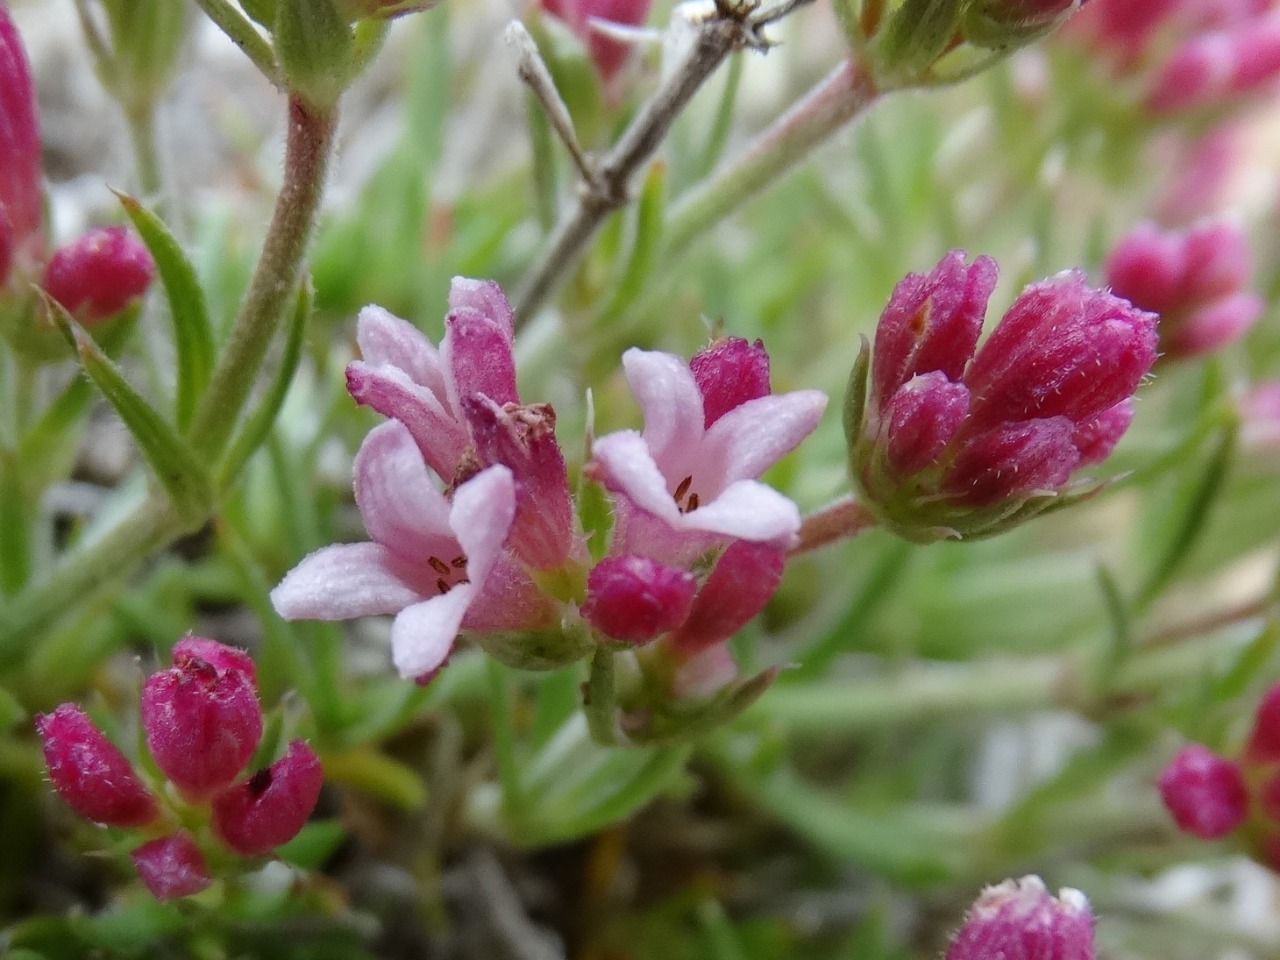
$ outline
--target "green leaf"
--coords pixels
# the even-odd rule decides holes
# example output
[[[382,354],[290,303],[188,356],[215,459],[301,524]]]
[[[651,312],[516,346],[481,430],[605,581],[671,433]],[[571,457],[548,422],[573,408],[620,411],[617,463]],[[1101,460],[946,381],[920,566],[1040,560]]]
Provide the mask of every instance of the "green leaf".
[[[1213,685],[1213,701],[1218,702],[1233,699],[1243,694],[1250,684],[1266,667],[1280,645],[1280,623],[1272,621],[1265,626],[1256,637],[1241,652],[1233,664]]]
[[[275,376],[259,406],[243,425],[231,444],[230,449],[218,471],[216,488],[224,491],[235,479],[253,454],[268,436],[283,404],[299,363],[305,339],[306,329],[314,308],[314,290],[310,277],[306,277],[299,288],[290,317],[284,348]]]
[[[661,161],[653,163],[646,176],[635,214],[635,226],[628,260],[611,298],[601,315],[598,324],[602,327],[609,327],[640,295],[656,264],[661,244],[666,195],[666,167]]]
[[[117,366],[61,305],[42,294],[50,315],[75,351],[84,370],[116,411],[133,437],[167,495],[177,516],[195,528],[207,518],[214,499],[209,475],[197,456],[170,424],[130,385]]]
[[[170,307],[177,358],[177,389],[175,419],[179,431],[185,432],[190,424],[196,406],[206,387],[215,362],[215,345],[206,300],[195,270],[176,239],[161,220],[132,197],[117,191],[117,197],[155,261]]]
[[[308,870],[316,870],[331,856],[346,836],[346,832],[341,821],[335,819],[308,822],[295,837],[275,850],[275,855],[287,862]]]
[[[0,731],[7,731],[27,718],[28,714],[12,693],[0,686]]]

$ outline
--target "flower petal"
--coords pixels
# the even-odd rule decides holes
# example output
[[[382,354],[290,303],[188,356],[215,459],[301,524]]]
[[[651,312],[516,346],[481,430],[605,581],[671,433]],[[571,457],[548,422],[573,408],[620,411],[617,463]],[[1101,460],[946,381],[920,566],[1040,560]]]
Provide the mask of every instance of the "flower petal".
[[[819,390],[801,390],[779,395],[761,397],[747,402],[724,414],[707,432],[699,460],[707,464],[718,464],[722,470],[718,483],[723,486],[741,479],[755,479],[780,458],[791,451],[817,427],[827,404],[827,396]]]
[[[445,397],[445,380],[443,367],[438,350],[423,333],[410,323],[375,305],[362,308],[357,321],[357,340],[363,360],[373,366],[392,366],[400,369],[414,382],[427,388],[438,397]]]
[[[452,481],[463,451],[468,441],[464,428],[451,411],[446,410],[437,396],[424,386],[414,383],[402,369],[390,366],[375,367],[361,361],[354,361],[348,365],[346,372],[347,389],[356,402],[368,406],[384,416],[402,422],[413,436],[426,463],[446,482]]]
[[[457,419],[462,419],[461,398],[477,393],[483,394],[499,404],[518,403],[512,339],[500,325],[483,314],[471,309],[463,308],[450,312],[446,319],[446,333],[441,346],[441,355],[448,373],[447,383],[449,403]]]
[[[467,576],[477,590],[484,582],[500,553],[515,516],[515,485],[511,470],[496,464],[486,469],[457,488],[454,495],[449,522],[467,558]]]
[[[448,592],[408,606],[397,615],[392,626],[391,637],[393,661],[400,675],[406,679],[415,679],[433,673],[444,663],[451,651],[465,613],[476,593],[472,584],[460,584]]]
[[[288,620],[304,619],[341,620],[370,615],[394,613],[422,599],[422,592],[412,585],[402,564],[389,550],[377,543],[363,542],[325,546],[302,560],[271,593],[271,600],[278,614]]]
[[[373,539],[409,562],[425,562],[428,557],[454,554],[455,540],[449,525],[450,504],[432,481],[412,436],[403,424],[394,420],[375,427],[366,437],[356,457],[354,468],[356,500],[367,531]]]
[[[612,492],[625,494],[635,505],[675,526],[680,522],[681,515],[668,487],[668,482],[659,469],[645,439],[635,431],[626,430],[613,433],[598,439],[593,446],[593,469],[605,487]]]
[[[505,333],[508,339],[514,339],[514,315],[511,307],[499,284],[495,281],[460,277],[453,277],[448,298],[448,306],[450,311],[466,308],[476,311],[496,323]]]
[[[668,353],[631,348],[624,353],[622,360],[626,378],[642,410],[644,418],[643,438],[652,453],[652,459],[664,473],[668,473],[685,460],[702,441],[704,418],[703,400],[692,371],[681,358]]]
[[[731,484],[715,499],[693,511],[680,515],[679,529],[698,530],[755,542],[788,542],[798,532],[800,525],[800,513],[795,503],[771,487],[754,480],[742,480]]]

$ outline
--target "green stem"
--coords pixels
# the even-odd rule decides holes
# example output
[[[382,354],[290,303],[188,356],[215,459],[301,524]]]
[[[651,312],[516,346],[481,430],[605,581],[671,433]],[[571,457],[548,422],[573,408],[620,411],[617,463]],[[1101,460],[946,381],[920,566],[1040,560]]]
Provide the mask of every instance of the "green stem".
[[[274,52],[270,44],[259,32],[252,22],[226,0],[195,0],[202,10],[245,54],[272,83],[279,84],[278,69]]]
[[[616,721],[616,703],[614,654],[602,643],[597,647],[592,660],[584,707],[592,740],[603,746],[611,746],[619,743]]]
[[[260,369],[267,350],[295,290],[321,198],[336,125],[336,112],[319,113],[295,97],[290,97],[284,180],[258,264],[225,348],[193,421],[190,437],[194,449],[212,460],[223,451]]]
[[[291,99],[285,161],[285,177],[259,261],[219,364],[214,373],[192,427],[192,444],[211,461],[223,450],[251,389],[270,342],[296,286],[309,237],[313,229],[333,140],[335,115],[316,113]],[[49,577],[23,591],[0,611],[0,667],[20,659],[32,631],[46,625],[90,593],[129,574],[144,559],[195,525],[191,517],[184,524],[162,496],[150,496],[93,544],[66,557]]]
[[[685,194],[670,213],[663,259],[669,265],[697,238],[809,155],[817,147],[873,104],[881,94],[867,71],[846,59],[762,133],[746,151],[706,181]]]
[[[489,703],[493,718],[495,759],[502,791],[501,805],[505,822],[516,833],[526,813],[522,766],[519,760],[514,723],[511,707],[511,691],[505,666],[492,658],[486,658],[486,669],[489,692]]]
[[[167,206],[156,138],[154,104],[148,103],[144,105],[123,104],[133,152],[140,193],[162,217],[166,214]]]

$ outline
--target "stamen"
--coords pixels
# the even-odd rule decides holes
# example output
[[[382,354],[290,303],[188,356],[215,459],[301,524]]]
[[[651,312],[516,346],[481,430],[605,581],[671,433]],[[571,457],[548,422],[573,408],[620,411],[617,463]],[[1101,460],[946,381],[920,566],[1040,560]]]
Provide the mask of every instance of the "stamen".
[[[460,555],[450,561],[451,566],[456,569],[461,569],[465,567],[467,560],[466,556]]]
[[[692,512],[698,508],[700,501],[698,494],[696,492],[689,495],[687,504],[683,512],[687,513]]]
[[[450,572],[450,566],[436,556],[432,556],[428,559],[428,563],[434,571],[443,576],[448,576]]]
[[[688,491],[693,479],[691,475],[685,477],[678,485],[673,495],[674,500],[678,503],[682,501],[685,495]]]
[[[442,595],[448,592],[451,586],[442,578],[436,580],[436,585],[440,594]]]

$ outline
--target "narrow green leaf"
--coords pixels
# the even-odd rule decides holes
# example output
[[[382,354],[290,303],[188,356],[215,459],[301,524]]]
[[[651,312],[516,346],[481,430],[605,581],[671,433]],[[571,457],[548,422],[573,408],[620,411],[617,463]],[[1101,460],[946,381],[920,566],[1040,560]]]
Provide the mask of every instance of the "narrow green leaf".
[[[281,409],[299,363],[304,343],[307,326],[314,307],[314,291],[311,280],[308,276],[301,285],[290,316],[285,345],[276,374],[259,406],[243,425],[235,438],[217,474],[216,488],[223,491],[234,481],[249,459],[267,437]]]
[[[731,130],[746,55],[741,51],[737,51],[729,57],[724,85],[717,105],[716,112],[699,160],[695,179],[701,179],[712,173],[721,158]]]
[[[1280,644],[1280,624],[1274,621],[1267,624],[1253,641],[1246,646],[1232,665],[1213,685],[1213,702],[1229,700],[1242,695],[1250,684],[1270,662]]]
[[[1224,485],[1235,450],[1237,435],[1237,425],[1231,422],[1224,430],[1204,470],[1182,497],[1178,497],[1173,510],[1174,535],[1152,568],[1135,601],[1135,607],[1140,610],[1150,604],[1170,582],[1206,527],[1211,510]]]
[[[1134,647],[1133,622],[1133,612],[1110,568],[1103,564],[1098,564],[1095,570],[1096,577],[1103,595],[1104,605],[1111,627],[1107,647],[1099,662],[1096,680],[1100,690],[1106,690],[1115,677],[1117,669],[1127,660]]]
[[[176,239],[161,220],[132,197],[117,191],[117,197],[155,261],[169,304],[173,324],[178,370],[175,421],[180,432],[185,432],[190,423],[196,406],[206,387],[215,362],[215,345],[206,300],[195,270]]]
[[[14,595],[25,585],[30,574],[31,562],[31,539],[32,505],[28,503],[20,470],[23,461],[10,450],[0,447],[0,530],[3,534],[0,538],[0,596]]]
[[[0,731],[7,731],[27,718],[27,713],[12,693],[0,686]]]
[[[600,327],[608,327],[640,295],[655,265],[661,245],[666,197],[666,165],[659,161],[651,166],[646,176],[636,208],[634,232],[627,262],[611,298],[599,320]]]
[[[136,441],[179,517],[195,525],[207,518],[213,499],[209,475],[194,452],[168,422],[130,385],[117,366],[61,305],[42,294],[50,315],[77,354],[82,367],[115,410]]]

